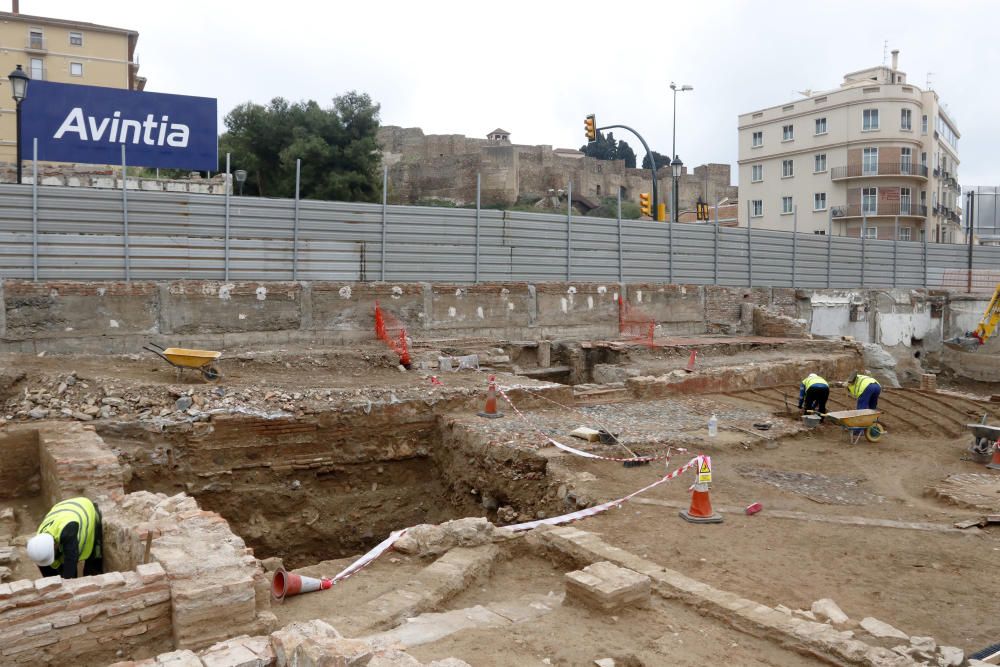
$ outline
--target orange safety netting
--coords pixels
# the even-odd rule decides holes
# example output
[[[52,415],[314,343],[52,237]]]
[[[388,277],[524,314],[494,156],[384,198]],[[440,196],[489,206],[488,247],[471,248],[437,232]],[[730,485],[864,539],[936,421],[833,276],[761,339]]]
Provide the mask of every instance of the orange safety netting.
[[[402,323],[391,314],[383,312],[377,301],[375,307],[375,324],[376,336],[398,355],[401,365],[408,369],[411,363],[408,347],[406,330]]]
[[[621,336],[642,342],[650,347],[654,347],[654,334],[656,323],[655,318],[627,303],[620,294],[618,298],[619,316],[619,331]]]

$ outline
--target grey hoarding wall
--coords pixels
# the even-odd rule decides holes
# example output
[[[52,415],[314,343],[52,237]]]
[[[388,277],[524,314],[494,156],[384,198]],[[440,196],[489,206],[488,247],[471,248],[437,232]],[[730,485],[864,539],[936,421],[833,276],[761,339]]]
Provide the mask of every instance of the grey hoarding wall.
[[[300,280],[373,281],[378,280],[460,282],[487,281],[618,281],[818,288],[883,287],[946,287],[962,289],[968,284],[969,246],[833,237],[688,224],[670,224],[561,215],[481,210],[477,221],[476,210],[370,204],[300,201],[296,225],[294,200],[231,197],[229,206],[229,280],[291,280],[294,274]],[[52,280],[123,280],[126,276],[124,205],[121,191],[41,186],[34,210],[31,186],[1,185],[0,190],[0,278]],[[127,200],[129,277],[134,280],[223,279],[226,275],[226,198],[216,195],[130,191]],[[993,289],[993,273],[1000,265],[1000,247],[973,247],[974,289]]]

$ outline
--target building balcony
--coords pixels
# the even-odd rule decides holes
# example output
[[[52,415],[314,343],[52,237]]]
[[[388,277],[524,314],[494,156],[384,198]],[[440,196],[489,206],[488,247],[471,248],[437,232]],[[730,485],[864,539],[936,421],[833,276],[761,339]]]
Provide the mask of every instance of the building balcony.
[[[853,164],[839,167],[833,167],[830,171],[832,181],[860,178],[887,177],[913,177],[926,180],[928,176],[928,170],[926,166],[912,163],[880,163],[876,165]]]
[[[861,204],[851,204],[831,207],[832,217],[836,219],[855,218],[896,217],[894,216],[922,218],[927,216],[927,206],[889,201],[879,201],[876,206],[863,208]]]

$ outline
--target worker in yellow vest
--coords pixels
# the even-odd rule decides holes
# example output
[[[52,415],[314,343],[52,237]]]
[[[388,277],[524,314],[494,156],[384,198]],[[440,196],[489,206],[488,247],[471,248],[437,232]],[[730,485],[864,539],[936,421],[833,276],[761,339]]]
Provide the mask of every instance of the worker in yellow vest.
[[[36,564],[44,577],[59,575],[66,579],[103,573],[101,513],[95,503],[83,496],[62,501],[53,506],[41,523],[36,534],[27,543],[26,547],[29,558]]]
[[[829,385],[825,379],[814,373],[810,373],[807,377],[802,380],[800,384],[800,392],[798,404],[798,408],[815,412],[821,415],[827,413],[827,403],[829,396]]]
[[[881,392],[880,384],[872,377],[854,372],[847,381],[847,391],[851,397],[857,399],[856,409],[877,409],[878,398]]]

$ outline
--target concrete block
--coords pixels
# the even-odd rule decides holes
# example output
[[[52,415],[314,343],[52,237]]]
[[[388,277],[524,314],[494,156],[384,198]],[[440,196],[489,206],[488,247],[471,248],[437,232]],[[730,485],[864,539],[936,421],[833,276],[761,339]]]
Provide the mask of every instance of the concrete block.
[[[246,282],[178,281],[170,284],[165,301],[160,304],[164,330],[179,334],[194,334],[240,332],[263,332],[299,329],[301,321],[301,287],[299,283],[285,282]]]
[[[33,283],[29,281],[7,281],[4,288],[6,329],[6,336],[10,338],[33,338],[43,335],[71,335],[75,337],[91,335],[121,335],[131,333],[149,333],[156,330],[157,312],[155,283],[145,282],[57,282]]]
[[[374,338],[374,309],[377,301],[385,312],[390,313],[410,331],[424,328],[429,315],[425,310],[423,286],[416,284],[330,282],[318,281],[311,284],[312,325],[315,329],[359,332],[367,340]]]
[[[141,564],[136,567],[136,572],[143,584],[147,584],[167,578],[166,574],[162,566],[158,562],[151,563]]]
[[[450,330],[517,327],[526,327],[531,324],[530,295],[527,283],[487,283],[476,285],[435,284],[430,286],[431,296],[431,316],[427,325],[432,328]]]
[[[861,627],[867,632],[873,636],[879,638],[894,638],[909,641],[909,636],[887,623],[881,621],[872,617],[866,617],[860,623]]]
[[[606,561],[601,561],[588,566],[582,570],[566,573],[565,578],[567,600],[573,600],[602,611],[609,612],[628,607],[636,607],[645,608],[649,606],[651,594],[651,581],[649,577]]]

